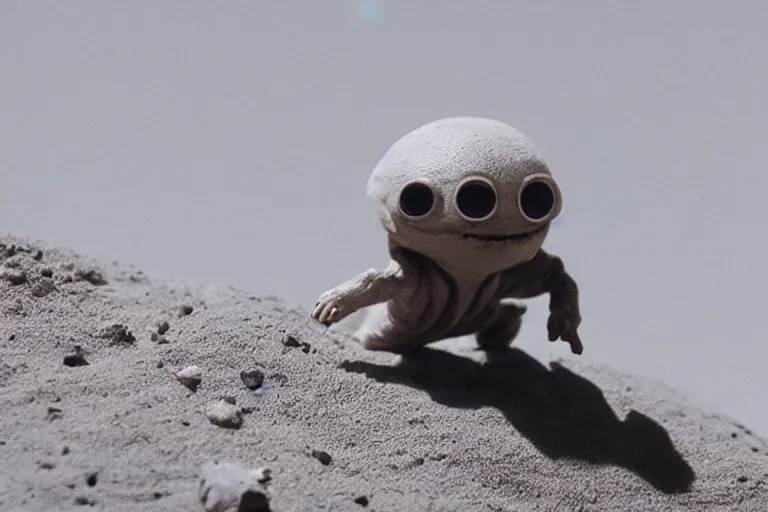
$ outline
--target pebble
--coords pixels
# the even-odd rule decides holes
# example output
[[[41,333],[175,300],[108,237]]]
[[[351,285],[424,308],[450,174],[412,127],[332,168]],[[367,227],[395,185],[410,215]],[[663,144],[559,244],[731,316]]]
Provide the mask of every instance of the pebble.
[[[362,506],[363,507],[367,507],[369,504],[369,499],[365,496],[360,496],[356,498],[355,497],[354,502],[357,504]]]
[[[238,429],[242,426],[243,422],[242,412],[240,408],[223,400],[218,400],[209,404],[205,410],[205,415],[212,424],[224,428]]]
[[[187,316],[193,313],[193,307],[189,305],[183,305],[180,309],[179,317],[180,316]]]
[[[63,360],[64,365],[71,367],[85,366],[89,364],[84,357],[82,353],[77,352],[73,354],[66,355]]]
[[[272,472],[270,468],[265,467],[261,467],[251,471],[250,474],[254,476],[259,483],[266,483],[271,481],[272,476]]]
[[[96,501],[87,497],[87,496],[82,495],[75,498],[74,503],[79,506],[88,506],[92,507],[96,505]]]
[[[93,269],[77,269],[74,274],[74,279],[78,281],[85,281],[95,286],[102,286],[107,284],[107,280],[105,278],[102,273],[97,270]]]
[[[53,282],[49,278],[31,285],[30,292],[35,298],[43,298],[57,290],[57,289]]]
[[[46,417],[47,420],[50,421],[58,420],[63,418],[63,412],[61,409],[54,407],[48,407]]]
[[[99,338],[111,340],[111,344],[133,344],[136,340],[135,336],[132,333],[125,325],[117,323],[102,326],[97,335]]]
[[[202,370],[198,366],[190,365],[176,373],[176,379],[193,392],[196,392],[202,381]]]
[[[265,376],[261,371],[257,370],[244,370],[240,372],[240,376],[241,380],[245,386],[249,389],[254,390],[261,388],[263,384]]]
[[[211,461],[204,464],[201,469],[198,496],[206,512],[270,512],[269,498],[258,479],[264,474],[258,470],[248,470],[234,463]]]
[[[291,335],[285,335],[282,339],[282,344],[287,347],[292,348],[296,348],[300,346],[301,346],[301,344],[298,340],[298,339]]]
[[[170,327],[170,326],[169,322],[165,321],[162,322],[157,325],[157,334],[162,335],[163,335],[169,331]]]
[[[10,285],[17,286],[22,285],[27,282],[27,275],[24,271],[20,270],[10,269],[4,269],[0,271],[0,279],[7,281]]]
[[[324,451],[320,450],[312,450],[311,455],[315,458],[320,461],[321,464],[325,465],[329,465],[332,461],[331,455]]]

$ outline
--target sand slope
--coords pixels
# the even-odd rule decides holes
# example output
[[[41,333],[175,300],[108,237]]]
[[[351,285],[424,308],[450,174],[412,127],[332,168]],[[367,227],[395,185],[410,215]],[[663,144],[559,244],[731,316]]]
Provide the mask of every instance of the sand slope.
[[[5,235],[0,242],[0,511],[104,510],[109,511],[203,511],[198,495],[201,466],[214,459],[271,470],[271,480],[261,486],[274,511],[673,511],[768,511],[768,449],[765,442],[730,420],[700,411],[665,387],[600,368],[570,364],[548,368],[516,349],[483,361],[479,353],[453,353],[433,349],[412,360],[345,347],[309,320],[307,312],[274,298],[258,298],[234,289],[190,286],[148,278],[136,270],[101,265],[75,254]],[[214,426],[204,412],[223,397],[244,409],[241,428]],[[181,384],[174,374],[189,365],[198,365],[203,379],[195,393]],[[265,375],[264,386],[255,392],[244,385],[239,372],[255,370]],[[67,366],[78,362],[75,345],[88,365]],[[165,320],[170,328],[159,336],[157,326]]]

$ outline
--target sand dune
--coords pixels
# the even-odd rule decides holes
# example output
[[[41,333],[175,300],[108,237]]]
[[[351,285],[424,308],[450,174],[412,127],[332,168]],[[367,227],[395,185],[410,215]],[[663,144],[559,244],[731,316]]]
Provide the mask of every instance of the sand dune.
[[[228,287],[200,287],[148,277],[135,269],[103,264],[65,250],[7,235],[0,237],[0,511],[51,511],[74,510],[137,511],[249,510],[300,511],[755,511],[768,511],[768,444],[728,418],[705,412],[661,384],[577,363],[554,363],[548,368],[517,349],[485,359],[480,353],[431,349],[414,359],[367,352],[348,345],[309,320],[307,312],[274,297],[256,297]]]

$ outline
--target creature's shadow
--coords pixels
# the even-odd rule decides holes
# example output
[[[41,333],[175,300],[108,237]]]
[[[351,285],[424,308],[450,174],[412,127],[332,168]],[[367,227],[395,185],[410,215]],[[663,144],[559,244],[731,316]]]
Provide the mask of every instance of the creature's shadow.
[[[695,478],[695,472],[677,451],[665,429],[649,417],[633,410],[621,421],[606,401],[601,390],[594,384],[557,363],[551,363],[549,370],[532,357],[517,349],[488,352],[488,362],[483,364],[448,352],[427,347],[405,356],[397,366],[378,365],[365,362],[346,362],[341,366],[347,371],[364,374],[378,381],[402,384],[426,391],[436,402],[451,407],[472,409],[487,406],[495,407],[503,413],[511,425],[548,457],[577,459],[595,464],[613,464],[626,468],[644,479],[660,491],[669,494],[688,491]]]

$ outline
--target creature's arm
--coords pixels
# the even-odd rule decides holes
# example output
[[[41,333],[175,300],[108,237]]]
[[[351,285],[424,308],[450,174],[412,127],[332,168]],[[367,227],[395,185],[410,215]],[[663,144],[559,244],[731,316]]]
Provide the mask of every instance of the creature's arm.
[[[346,281],[327,291],[320,296],[311,316],[324,325],[329,325],[339,321],[358,310],[379,303],[387,301],[396,296],[402,289],[407,280],[401,266],[394,259],[386,269],[370,269]]]
[[[549,306],[550,314],[547,325],[549,341],[555,341],[559,338],[570,344],[573,354],[582,354],[583,346],[577,331],[581,321],[579,305],[579,290],[576,282],[567,272],[561,259],[544,251],[540,250],[534,258],[528,262],[509,269],[506,275],[509,285],[503,296],[514,298],[530,298],[538,296],[544,293],[549,293],[550,297]]]

